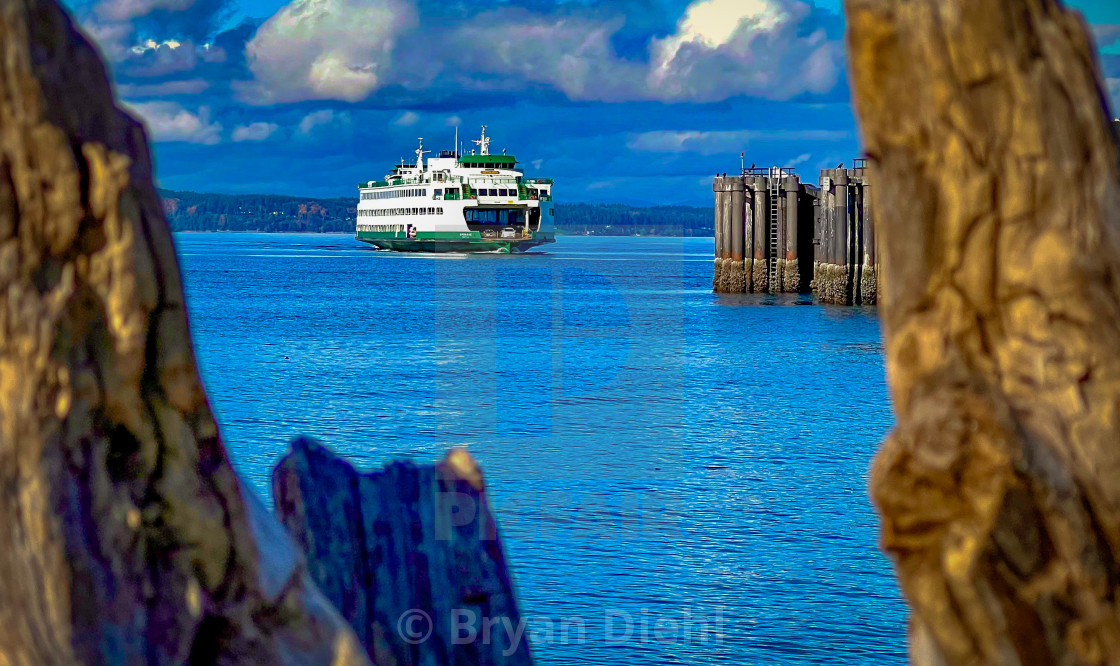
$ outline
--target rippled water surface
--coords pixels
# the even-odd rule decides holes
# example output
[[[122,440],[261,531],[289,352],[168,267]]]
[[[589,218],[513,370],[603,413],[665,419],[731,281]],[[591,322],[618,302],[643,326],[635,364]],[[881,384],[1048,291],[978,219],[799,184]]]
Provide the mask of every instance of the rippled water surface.
[[[869,461],[892,421],[884,381],[881,340],[874,309],[814,307],[796,299],[715,296],[711,292],[711,239],[565,238],[538,254],[451,256],[382,253],[340,235],[181,234],[177,235],[195,340],[206,383],[235,464],[267,500],[270,469],[295,434],[313,435],[366,469],[398,457],[435,462],[450,446],[467,445],[483,466],[496,506],[536,658],[541,664],[779,664],[904,662],[904,611],[887,561],[875,548],[877,525],[866,491]]]

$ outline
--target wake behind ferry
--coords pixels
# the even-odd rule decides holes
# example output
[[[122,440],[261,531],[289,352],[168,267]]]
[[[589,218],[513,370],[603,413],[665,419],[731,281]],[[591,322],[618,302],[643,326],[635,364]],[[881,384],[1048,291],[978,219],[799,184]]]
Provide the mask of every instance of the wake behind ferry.
[[[414,166],[401,163],[381,181],[369,181],[359,184],[360,197],[357,209],[356,239],[386,250],[430,252],[518,252],[556,241],[551,179],[526,179],[514,156],[489,154],[490,140],[483,125],[481,138],[472,142],[479,147],[468,155],[461,153],[456,133],[456,149],[425,160],[422,137]]]

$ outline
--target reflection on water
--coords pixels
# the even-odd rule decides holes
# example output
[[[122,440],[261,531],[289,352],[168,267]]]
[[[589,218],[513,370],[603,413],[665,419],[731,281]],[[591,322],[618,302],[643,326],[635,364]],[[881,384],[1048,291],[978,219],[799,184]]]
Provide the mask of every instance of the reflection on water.
[[[711,239],[563,238],[543,252],[524,255],[422,255],[375,252],[343,235],[179,234],[178,241],[200,365],[227,443],[239,471],[265,496],[271,467],[295,434],[314,435],[365,468],[400,456],[434,462],[451,446],[468,445],[487,472],[536,656],[541,664],[903,663],[905,613],[885,558],[875,550],[876,522],[866,492],[869,459],[891,423],[874,309],[801,306],[811,301],[797,296],[711,295]]]

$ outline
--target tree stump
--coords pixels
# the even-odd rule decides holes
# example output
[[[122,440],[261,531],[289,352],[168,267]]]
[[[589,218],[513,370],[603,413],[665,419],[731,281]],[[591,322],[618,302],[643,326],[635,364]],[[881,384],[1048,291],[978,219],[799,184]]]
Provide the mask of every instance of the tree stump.
[[[889,377],[898,423],[874,462],[871,486],[882,517],[882,547],[893,557],[902,589],[911,606],[911,656],[916,664],[1120,663],[1120,351],[1120,172],[1094,49],[1084,20],[1055,1],[846,0],[854,97],[866,148],[878,172],[873,194],[885,272],[881,303]]]
[[[0,663],[33,666],[60,664],[368,664],[351,630],[309,580],[294,542],[240,483],[229,462],[198,377],[172,240],[151,177],[151,162],[142,126],[117,108],[99,56],[53,0],[5,0],[0,6],[0,511],[6,522],[0,533]]]
[[[300,439],[273,472],[274,503],[281,519],[304,549],[314,581],[351,624],[375,664],[468,664],[506,666],[532,665],[525,621],[519,615],[509,570],[479,468],[465,449],[453,449],[439,465],[425,467],[398,461],[377,472],[361,474],[347,462],[310,440]]]

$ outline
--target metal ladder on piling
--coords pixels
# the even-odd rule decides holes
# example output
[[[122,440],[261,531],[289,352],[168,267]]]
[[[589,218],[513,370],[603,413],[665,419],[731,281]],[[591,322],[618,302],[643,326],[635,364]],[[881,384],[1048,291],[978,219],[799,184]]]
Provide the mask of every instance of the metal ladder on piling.
[[[777,167],[771,167],[769,171],[768,186],[769,224],[768,284],[770,293],[778,293],[782,290],[778,280],[779,239],[781,180],[785,169]]]

